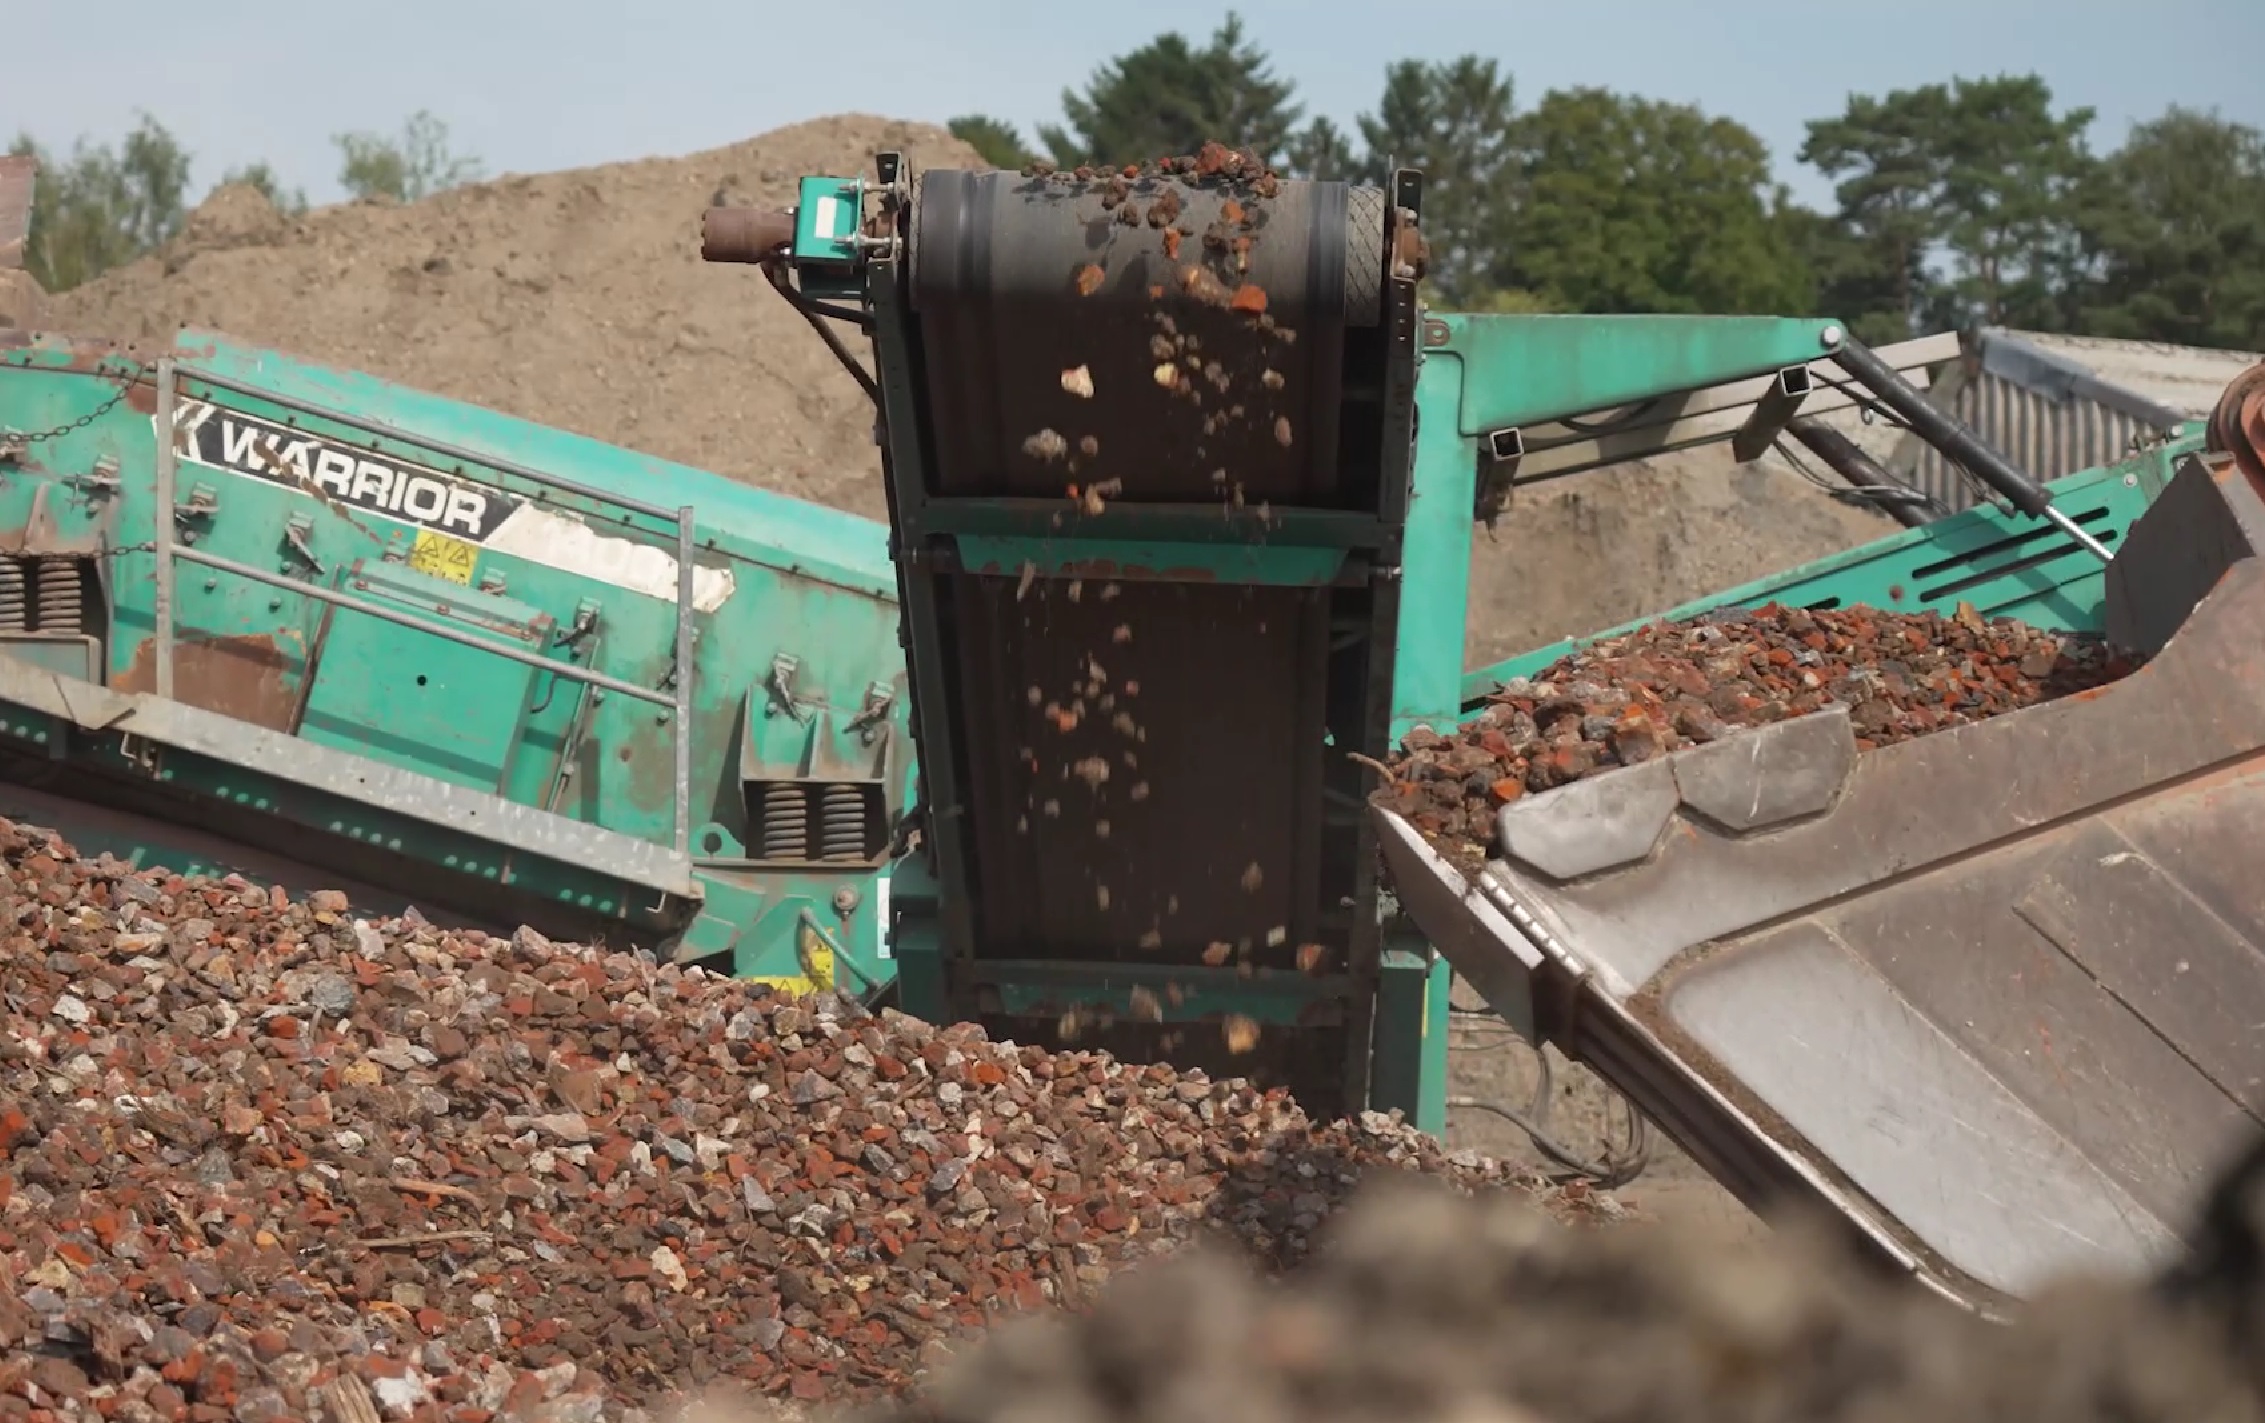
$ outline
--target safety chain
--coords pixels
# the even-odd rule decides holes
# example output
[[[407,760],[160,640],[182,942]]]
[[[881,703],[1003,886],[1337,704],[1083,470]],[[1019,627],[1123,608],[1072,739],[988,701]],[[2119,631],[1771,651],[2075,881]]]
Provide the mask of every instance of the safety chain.
[[[118,407],[126,398],[143,371],[138,365],[129,368],[113,396],[97,407],[66,424],[32,434],[14,434],[0,433],[0,443],[24,448],[58,439],[85,429]]]

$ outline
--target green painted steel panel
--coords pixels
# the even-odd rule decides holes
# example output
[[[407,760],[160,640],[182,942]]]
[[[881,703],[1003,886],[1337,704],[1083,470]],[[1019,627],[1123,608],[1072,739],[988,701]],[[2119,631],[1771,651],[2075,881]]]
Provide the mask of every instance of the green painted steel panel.
[[[182,545],[271,574],[328,586],[351,564],[419,570],[539,613],[554,625],[548,655],[644,687],[666,689],[674,668],[676,520],[621,509],[609,497],[696,509],[698,558],[691,823],[746,833],[739,760],[743,710],[778,654],[796,659],[796,712],[807,723],[846,727],[878,688],[891,703],[879,729],[901,739],[908,719],[885,526],[467,405],[194,333],[176,343],[184,416],[237,424],[190,432],[176,477]],[[0,352],[0,427],[38,431],[102,411],[87,427],[26,449],[15,467],[0,464],[0,531],[25,532],[39,548],[97,552],[117,605],[104,657],[113,686],[153,687],[152,386],[124,405],[84,348],[48,340]],[[501,794],[665,845],[674,817],[673,736],[668,708],[539,674],[529,696],[525,668],[452,647],[448,680],[470,706],[526,708]],[[324,607],[310,597],[183,561],[175,565],[176,687],[182,699],[277,729],[294,728]],[[436,644],[417,631],[380,625],[328,667],[341,700],[329,710],[370,723],[383,679]],[[417,834],[344,817],[335,834],[365,843],[388,843],[470,878],[485,878],[513,854],[509,843],[420,844]],[[504,516],[453,527],[413,518],[419,498],[448,513],[435,479]],[[336,462],[306,446],[307,481],[253,460],[258,434],[271,453],[318,438]],[[872,897],[873,870],[812,868],[821,907],[847,882]],[[890,800],[902,804],[914,781],[909,753],[888,761]],[[627,913],[627,886],[566,891]],[[869,916],[848,928],[867,937],[846,949],[877,958],[881,947]],[[233,777],[236,792],[281,797],[248,767]],[[417,761],[364,741],[360,752],[401,765]],[[152,374],[155,352],[109,368]],[[208,386],[190,371],[255,388],[249,393]],[[580,490],[555,489],[518,471],[562,477]],[[793,962],[791,932],[766,950]]]
[[[1837,321],[1767,317],[1447,315],[1431,318],[1445,327],[1446,340],[1432,343],[1429,354],[1454,353],[1471,376],[1459,400],[1458,427],[1463,434],[1478,434],[1575,416],[1802,365],[1829,354],[1825,334],[1843,329]]]
[[[1460,694],[1477,465],[1476,442],[1458,428],[1455,411],[1464,394],[1465,361],[1458,355],[1433,351],[1424,356],[1417,383],[1418,424],[1409,511],[1403,542],[1399,644],[1393,679],[1391,737],[1394,744],[1415,724],[1453,716]]]
[[[859,256],[858,238],[862,212],[864,186],[861,180],[820,177],[801,178],[792,253],[795,263],[847,266]]]
[[[730,480],[722,476],[359,373],[332,370],[191,328],[180,335],[173,352],[184,364],[263,388],[285,399],[310,403],[386,424],[405,436],[396,447],[406,450],[433,439],[665,508],[691,503],[698,511],[702,549],[892,600],[896,581],[887,551],[887,528],[875,521]],[[604,507],[565,494],[550,501],[559,509],[604,516]],[[534,493],[533,485],[488,471],[497,483],[522,493]],[[476,464],[460,471],[443,462],[451,472],[479,474]]]
[[[530,666],[393,624],[347,607],[330,610],[320,635],[320,658],[299,724],[300,737],[459,785],[499,793],[505,788],[539,676],[551,693],[565,688]],[[486,641],[546,652],[553,624],[545,614],[497,595],[461,588],[444,578],[384,565],[348,568],[343,588],[396,611],[423,610]]]
[[[1334,581],[1346,565],[1346,552],[1343,548],[1237,544],[1200,544],[1147,541],[1036,539],[970,535],[957,539],[961,564],[968,572],[1018,576],[1027,568],[1036,576],[1084,576],[1103,579],[1118,574],[1271,586],[1318,586]]]

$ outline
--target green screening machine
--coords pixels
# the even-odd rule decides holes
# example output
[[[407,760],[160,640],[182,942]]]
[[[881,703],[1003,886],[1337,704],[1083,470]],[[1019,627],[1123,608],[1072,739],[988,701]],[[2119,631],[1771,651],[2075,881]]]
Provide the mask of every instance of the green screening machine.
[[[1459,971],[1524,1032],[1590,1062],[1743,1196],[1823,1203],[1894,1261],[1967,1301],[2020,1297],[2047,1269],[2154,1252],[2265,1097],[2246,1033],[2265,1007],[2265,911],[2235,866],[2265,830],[2265,621],[2255,388],[2122,464],[2038,486],[1925,399],[1918,383],[1955,339],[1869,350],[1831,320],[1462,316],[1424,308],[1421,177],[1401,171],[1384,188],[1281,180],[1221,151],[1104,174],[911,172],[887,154],[871,178],[809,177],[792,213],[711,209],[703,254],[757,267],[873,395],[891,519],[885,528],[437,398],[192,333],[157,351],[0,332],[0,812],[58,827],[88,850],[349,893],[360,905],[615,942],[790,989],[823,988],[1032,1041],[1102,1046],[1285,1084],[1318,1113],[1398,1109],[1433,1131],[1444,1119],[1448,988]],[[1456,866],[1371,800],[1375,768],[1411,728],[1453,724],[1562,646],[1473,672],[1462,665],[1473,523],[1518,517],[1518,486],[1707,441],[1751,457],[1793,439],[1911,527],[1874,545],[1673,612],[1759,604],[1955,609],[2110,635],[2156,656],[2107,691],[1857,757],[1844,712],[1825,713],[1515,802],[1500,861]],[[1927,507],[1822,417],[1862,405],[1902,422],[1997,496],[1955,517]],[[2061,1058],[2023,1056],[2026,1018],[2050,1018]]]

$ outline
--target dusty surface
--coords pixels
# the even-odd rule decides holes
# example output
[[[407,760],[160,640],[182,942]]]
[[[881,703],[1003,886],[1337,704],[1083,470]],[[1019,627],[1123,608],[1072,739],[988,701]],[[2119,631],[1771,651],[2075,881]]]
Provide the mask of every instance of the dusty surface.
[[[1544,1050],[1550,1061],[1551,1100],[1541,1123],[1563,1149],[1600,1165],[1609,1164],[1631,1144],[1626,1103],[1594,1073],[1551,1049],[1536,1050],[1498,1020],[1485,1015],[1482,996],[1458,979],[1453,999],[1459,1011],[1452,1026],[1449,1083],[1450,1098],[1499,1104],[1531,1118]],[[1740,1240],[1765,1235],[1768,1225],[1744,1206],[1666,1136],[1653,1128],[1646,1133],[1647,1152],[1639,1175],[1613,1193],[1624,1205],[1652,1220]],[[1540,1171],[1559,1172],[1560,1165],[1537,1149],[1525,1130],[1498,1115],[1470,1105],[1450,1107],[1446,1137],[1447,1146]]]
[[[886,1416],[946,1423],[1122,1419],[1257,1423],[1296,1419],[1695,1423],[1699,1420],[2168,1420],[2265,1418],[2258,1354],[2257,1183],[2250,1181],[2233,1229],[2201,1246],[2191,1267],[2201,1286],[2156,1292],[2121,1282],[2072,1281],[2039,1299],[2009,1326],[1982,1322],[1905,1283],[1866,1271],[1833,1237],[1801,1230],[1746,1245],[1657,1228],[1571,1233],[1508,1200],[1461,1201],[1419,1191],[1382,1191],[1334,1223],[1328,1244],[1296,1275],[1270,1287],[1224,1261],[1188,1257],[1121,1276],[1089,1317],[1015,1322],[947,1369],[917,1404]]]
[[[1301,1260],[1322,1221],[1372,1173],[1429,1172],[1464,1188],[1525,1193],[1568,1220],[1618,1218],[1611,1198],[1461,1155],[1381,1116],[1320,1128],[1282,1097],[1196,1074],[991,1043],[974,1027],[941,1030],[822,996],[790,1005],[740,983],[544,940],[354,919],[332,891],[299,902],[235,881],[187,880],[79,858],[43,832],[0,823],[0,1416],[272,1419],[344,1413],[365,1393],[391,1416],[478,1423],[497,1410],[595,1421],[720,1378],[809,1403],[903,1390],[934,1347],[1006,1310],[1086,1304],[1115,1269],[1216,1233],[1275,1268]]]

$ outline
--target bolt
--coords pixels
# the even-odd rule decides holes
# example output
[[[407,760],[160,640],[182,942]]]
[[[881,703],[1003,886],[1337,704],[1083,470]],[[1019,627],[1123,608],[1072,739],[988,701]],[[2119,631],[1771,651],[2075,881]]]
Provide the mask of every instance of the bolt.
[[[860,902],[859,892],[853,887],[845,885],[837,889],[832,898],[833,909],[839,917],[846,919],[855,911]]]
[[[1842,328],[1835,324],[1826,326],[1820,333],[1820,342],[1824,349],[1835,349],[1842,343],[1844,335]]]

